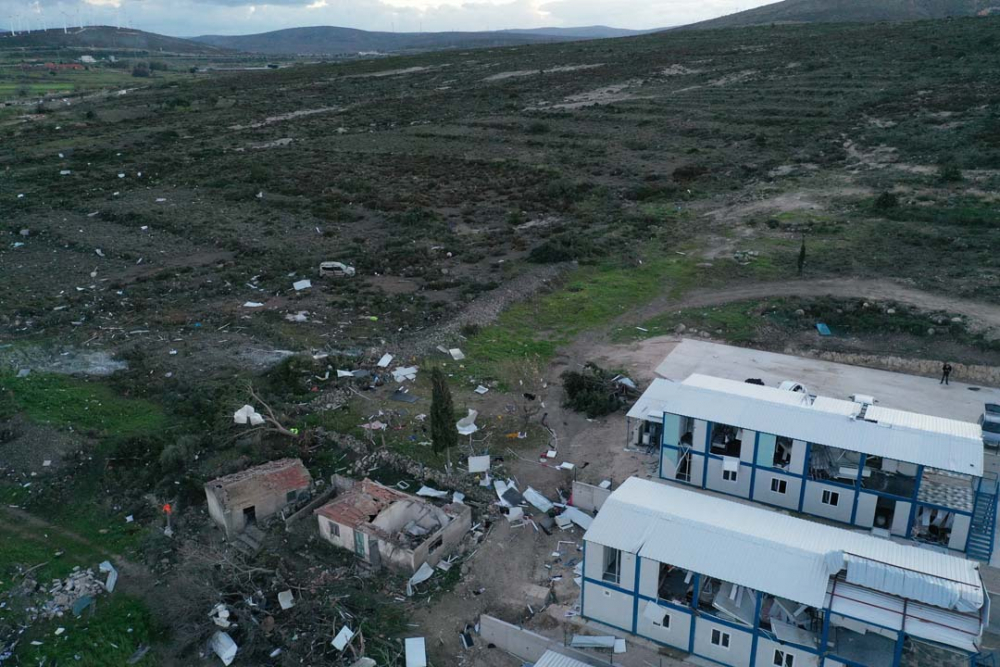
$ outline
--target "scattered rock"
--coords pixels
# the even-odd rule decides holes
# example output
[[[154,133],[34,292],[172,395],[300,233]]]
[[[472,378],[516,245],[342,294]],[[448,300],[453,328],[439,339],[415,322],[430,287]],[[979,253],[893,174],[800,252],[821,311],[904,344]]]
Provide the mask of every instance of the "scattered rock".
[[[680,334],[684,333],[687,329],[686,324],[685,326],[682,322],[675,327],[674,331],[676,334]]]

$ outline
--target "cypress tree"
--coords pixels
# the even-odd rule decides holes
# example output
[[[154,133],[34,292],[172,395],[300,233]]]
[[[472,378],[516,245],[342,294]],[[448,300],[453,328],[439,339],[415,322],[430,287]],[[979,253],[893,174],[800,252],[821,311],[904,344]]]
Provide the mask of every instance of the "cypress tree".
[[[432,370],[431,434],[434,451],[440,453],[458,445],[458,433],[456,429],[453,403],[451,394],[445,375],[439,367]]]

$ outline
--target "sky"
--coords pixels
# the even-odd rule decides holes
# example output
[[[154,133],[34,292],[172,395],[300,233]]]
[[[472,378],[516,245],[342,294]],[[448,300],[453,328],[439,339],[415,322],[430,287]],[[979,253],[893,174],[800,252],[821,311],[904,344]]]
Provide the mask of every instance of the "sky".
[[[64,20],[70,25],[120,24],[158,33],[177,36],[193,36],[205,34],[248,34],[301,26],[331,25],[371,30],[408,32],[458,30],[470,31],[518,28],[605,25],[622,28],[643,29],[680,25],[732,13],[770,3],[776,0],[272,0],[265,2],[254,0],[0,0],[0,26],[14,24],[15,28],[62,27]]]

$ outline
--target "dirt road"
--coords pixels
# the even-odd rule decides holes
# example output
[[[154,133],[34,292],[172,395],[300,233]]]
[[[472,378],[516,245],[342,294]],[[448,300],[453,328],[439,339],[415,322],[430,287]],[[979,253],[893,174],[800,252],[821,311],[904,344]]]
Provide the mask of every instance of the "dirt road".
[[[933,294],[885,280],[866,280],[858,278],[809,280],[792,280],[769,283],[760,283],[708,290],[697,290],[689,293],[681,299],[674,299],[665,295],[626,315],[629,322],[641,322],[668,310],[717,306],[735,301],[745,301],[770,297],[815,297],[830,296],[846,299],[854,298],[903,303],[924,310],[941,310],[968,318],[972,322],[991,328],[1000,328],[1000,306],[992,304],[955,298],[941,294]]]
[[[737,301],[777,297],[814,297],[861,298],[884,301],[893,301],[929,311],[944,311],[966,317],[970,322],[988,328],[1000,328],[1000,306],[986,303],[959,299],[940,294],[926,292],[885,280],[847,279],[823,279],[819,280],[798,280],[749,284],[720,289],[692,291],[679,300],[665,295],[625,316],[629,323],[641,322],[668,310],[716,306]]]

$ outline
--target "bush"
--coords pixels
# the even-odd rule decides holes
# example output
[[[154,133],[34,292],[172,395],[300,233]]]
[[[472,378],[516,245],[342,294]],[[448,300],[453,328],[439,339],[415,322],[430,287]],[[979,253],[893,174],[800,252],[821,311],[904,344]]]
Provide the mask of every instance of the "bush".
[[[535,121],[528,125],[526,129],[527,134],[536,135],[546,134],[550,132],[550,127],[546,123],[539,121]]]
[[[578,412],[585,413],[588,418],[596,418],[608,415],[617,411],[622,406],[622,400],[613,381],[613,375],[592,363],[587,363],[582,372],[568,371],[562,375],[563,385],[566,395],[564,406]]]
[[[890,192],[883,192],[874,200],[873,209],[877,211],[882,211],[891,210],[897,208],[899,203],[897,195]]]
[[[138,63],[133,67],[132,72],[132,76],[140,78],[146,78],[150,77],[151,73],[149,67],[144,63]]]
[[[541,264],[574,261],[586,262],[596,260],[605,254],[604,249],[587,238],[575,233],[563,233],[552,237],[539,246],[533,249],[529,254],[528,261]]]
[[[952,162],[942,163],[939,169],[938,175],[941,181],[948,183],[959,182],[963,180],[963,175],[961,170],[958,165]]]

